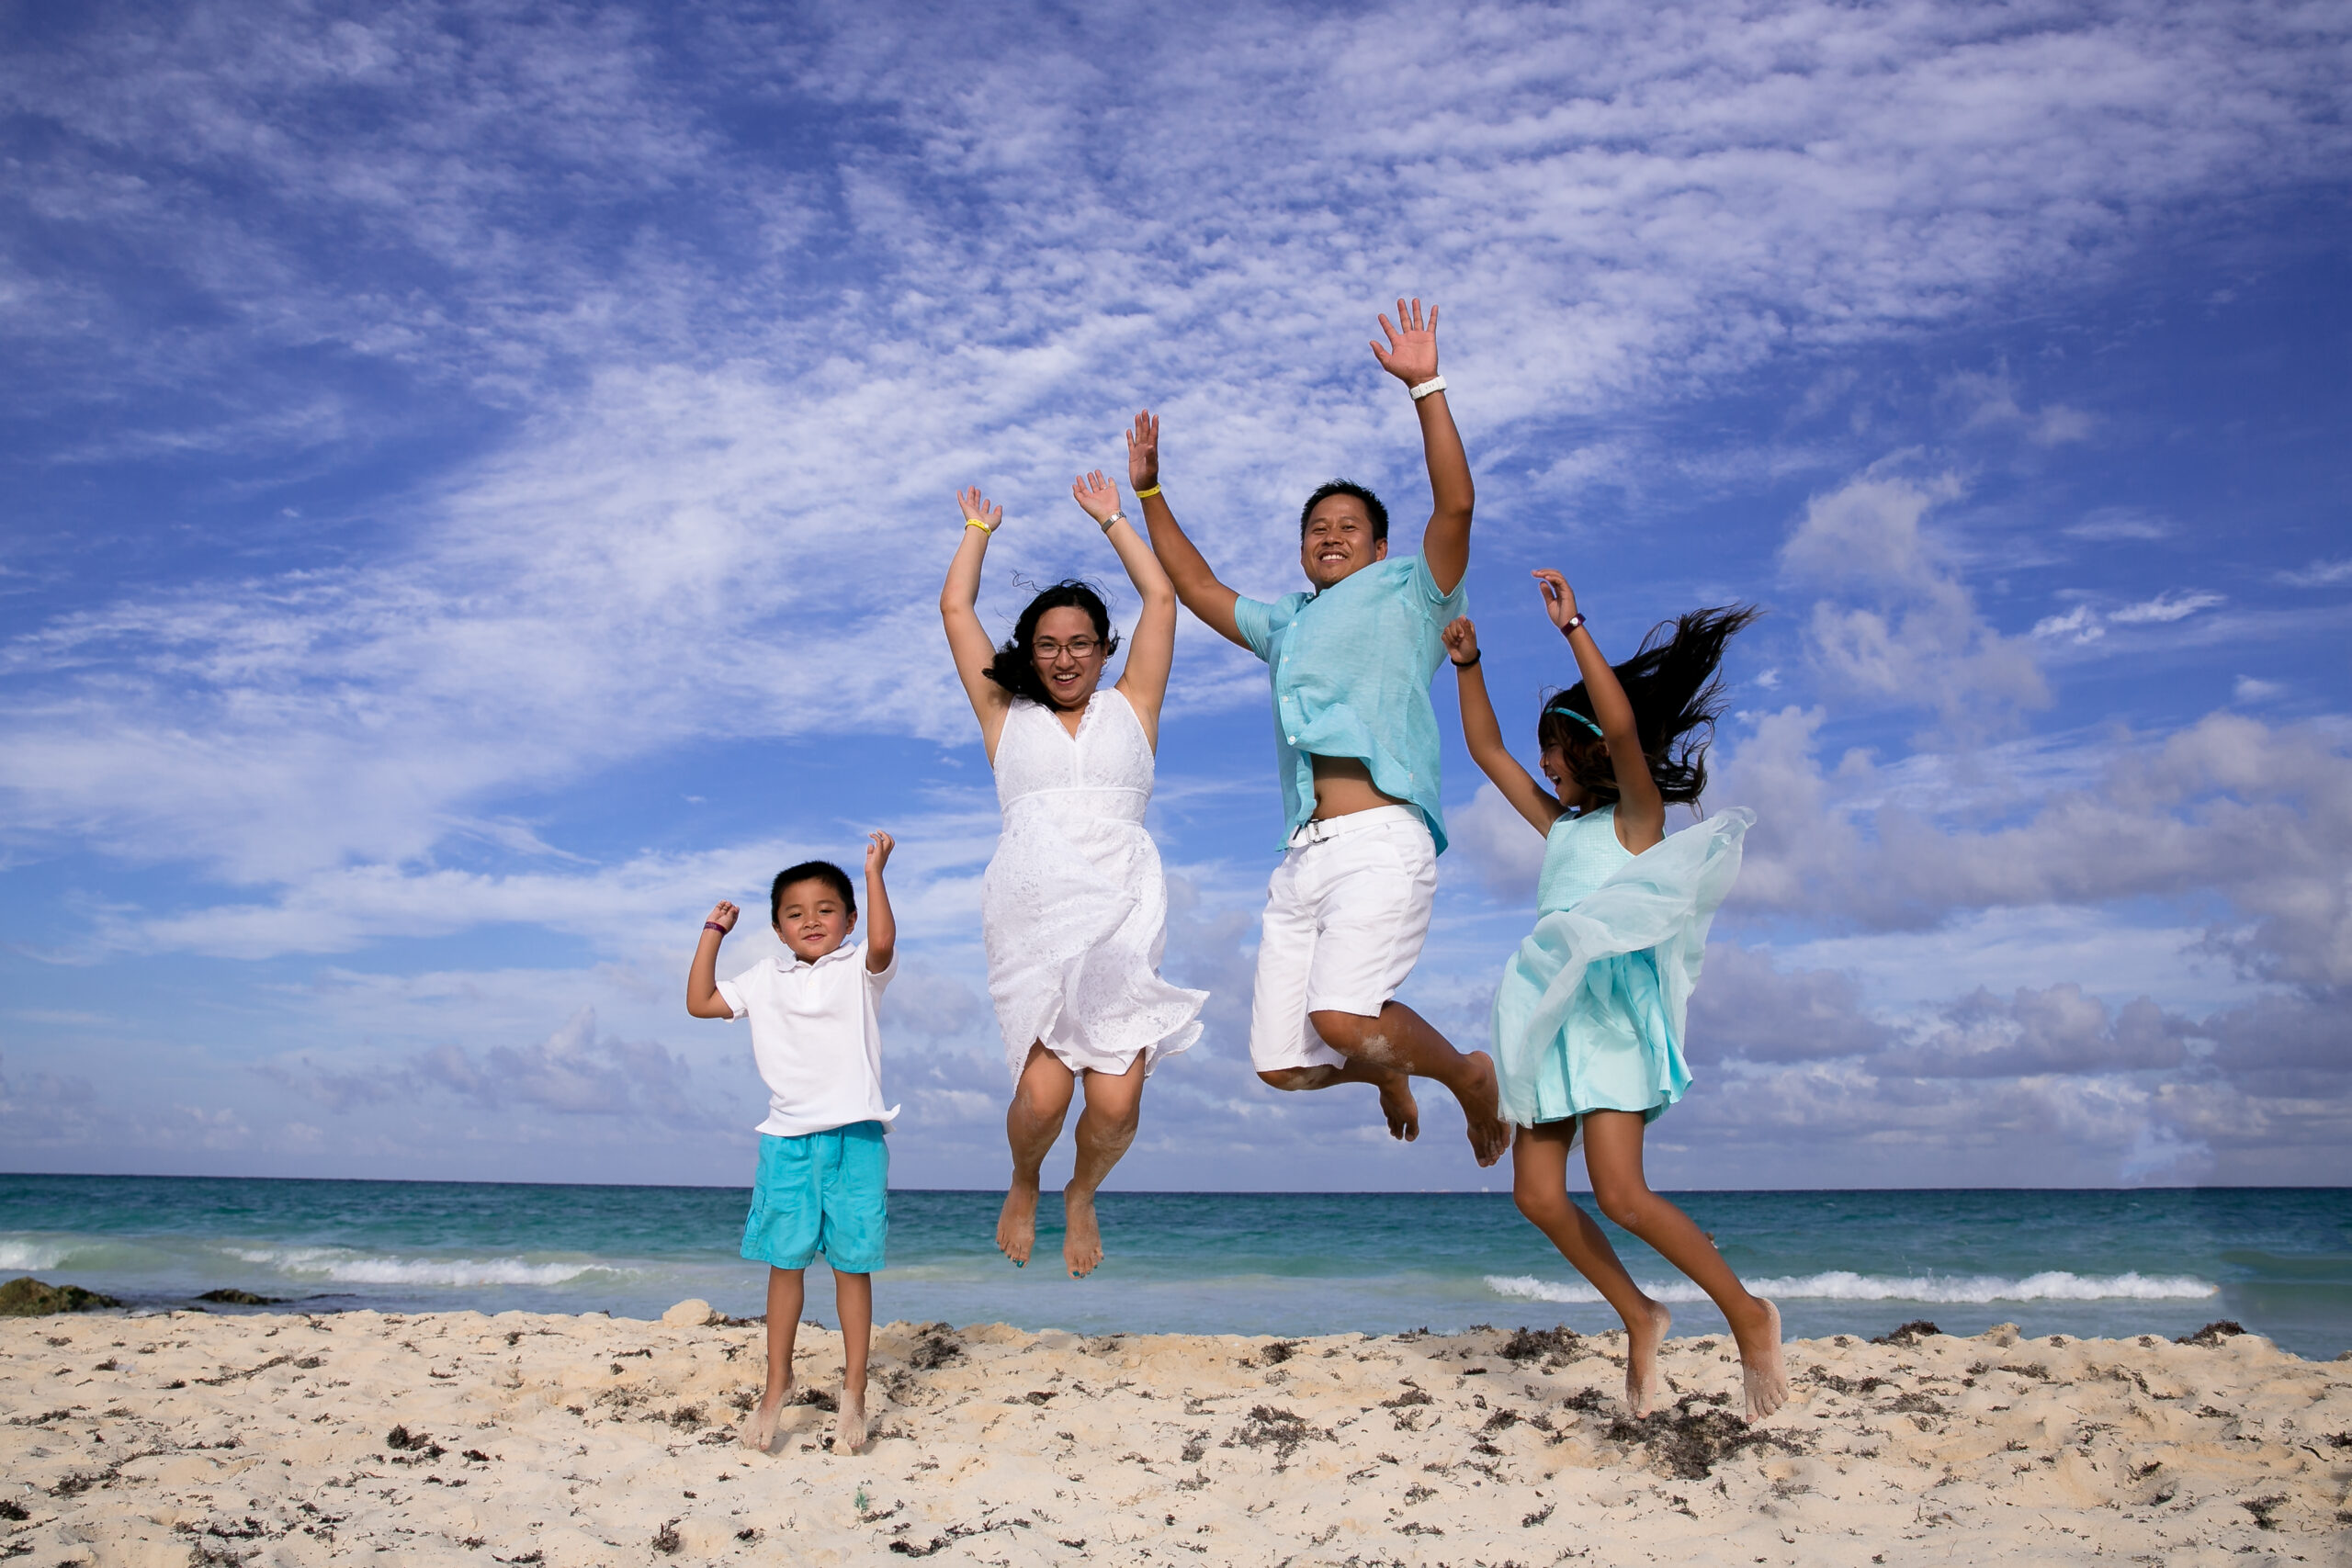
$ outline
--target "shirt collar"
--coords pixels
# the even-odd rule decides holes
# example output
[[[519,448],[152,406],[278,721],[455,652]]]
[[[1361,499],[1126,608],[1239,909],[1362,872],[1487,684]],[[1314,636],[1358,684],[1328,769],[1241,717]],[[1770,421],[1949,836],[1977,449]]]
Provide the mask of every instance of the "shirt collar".
[[[831,964],[846,956],[860,953],[863,950],[863,943],[845,942],[842,945],[811,963],[801,959],[787,948],[783,956],[775,961],[779,968],[787,974],[811,970]]]

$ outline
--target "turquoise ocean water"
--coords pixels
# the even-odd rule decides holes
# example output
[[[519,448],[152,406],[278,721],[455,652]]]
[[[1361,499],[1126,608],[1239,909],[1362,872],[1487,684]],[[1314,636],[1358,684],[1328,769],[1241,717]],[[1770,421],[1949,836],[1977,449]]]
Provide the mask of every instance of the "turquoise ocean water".
[[[741,1316],[761,1312],[763,1272],[736,1257],[748,1193],[728,1189],[0,1175],[0,1278],[26,1272],[98,1289],[141,1308],[175,1305],[223,1286],[288,1300],[304,1309],[603,1311],[645,1318],[688,1296]],[[2179,1334],[2229,1317],[2306,1357],[2352,1349],[2352,1189],[1677,1193],[1752,1286],[1778,1300],[1792,1335],[1877,1334],[1914,1317],[1964,1334],[2009,1320],[2038,1335]],[[1602,1329],[1614,1316],[1499,1194],[1103,1194],[1106,1261],[1090,1280],[1060,1276],[1058,1200],[1048,1194],[1036,1262],[1016,1271],[992,1247],[998,1193],[904,1190],[892,1193],[889,1266],[876,1284],[880,1316],[1107,1332],[1310,1333],[1521,1324]],[[1680,1330],[1721,1329],[1713,1308],[1637,1241],[1611,1233],[1635,1276],[1675,1306]],[[829,1280],[812,1269],[809,1315],[831,1322]]]

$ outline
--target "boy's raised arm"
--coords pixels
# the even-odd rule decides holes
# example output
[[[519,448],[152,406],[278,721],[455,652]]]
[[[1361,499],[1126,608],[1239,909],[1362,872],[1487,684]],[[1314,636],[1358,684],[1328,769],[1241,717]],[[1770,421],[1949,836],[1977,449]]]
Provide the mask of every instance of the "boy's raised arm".
[[[866,969],[869,974],[882,974],[890,968],[895,953],[895,921],[884,878],[884,868],[895,843],[888,832],[877,830],[869,835],[870,840],[865,862],[866,890]]]
[[[732,1019],[733,1010],[718,991],[714,967],[722,941],[732,929],[740,914],[738,907],[723,899],[716,905],[705,923],[690,969],[687,984],[686,1006],[690,1016],[711,1019]]]
[[[1442,388],[1415,400],[1433,498],[1433,511],[1423,536],[1421,553],[1439,591],[1450,594],[1466,573],[1475,491],[1464,446]],[[1389,345],[1371,344],[1383,367],[1412,389],[1439,377],[1436,334],[1438,309],[1430,306],[1424,320],[1419,300],[1398,300],[1396,325],[1384,315],[1379,319]]]
[[[1140,501],[1154,553],[1166,572],[1181,603],[1213,631],[1244,648],[1250,646],[1238,630],[1234,611],[1238,592],[1220,581],[1177,521],[1159,489],[1159,420],[1147,410],[1139,412],[1127,436],[1131,478]]]

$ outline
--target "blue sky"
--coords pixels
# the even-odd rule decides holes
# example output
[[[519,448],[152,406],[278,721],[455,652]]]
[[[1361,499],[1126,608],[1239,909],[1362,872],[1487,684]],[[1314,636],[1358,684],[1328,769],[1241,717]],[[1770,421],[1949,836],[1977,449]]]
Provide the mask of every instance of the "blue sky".
[[[1693,1096],[1652,1132],[1652,1178],[1668,1187],[2345,1181],[2352,1139],[2352,771],[2346,107],[2352,8],[2320,6],[1043,7],[18,6],[1,20],[0,329],[13,373],[0,382],[0,1137],[16,1169],[740,1182],[761,1100],[741,1028],[687,1019],[680,987],[700,914],[720,896],[752,906],[776,866],[891,829],[904,961],[886,1023],[900,1185],[1000,1182],[1002,1078],[976,921],[994,798],[934,613],[964,482],[1008,503],[982,608],[1008,622],[1026,582],[1117,568],[1066,495],[1141,403],[1163,412],[1170,498],[1230,581],[1268,596],[1296,585],[1295,506],[1334,472],[1380,487],[1408,546],[1428,504],[1408,406],[1363,344],[1399,293],[1441,302],[1443,363],[1480,486],[1470,587],[1498,705],[1516,731],[1570,668],[1525,583],[1531,565],[1566,570],[1612,652],[1679,608],[1747,598],[1770,612],[1735,649],[1711,801],[1760,814],[1692,1016]],[[1486,1184],[1442,1109],[1414,1147],[1389,1145],[1365,1095],[1275,1096],[1246,1069],[1247,976],[1279,812],[1261,670],[1186,622],[1152,818],[1175,885],[1169,972],[1215,992],[1205,1041],[1153,1080],[1142,1137],[1114,1185],[1414,1189]],[[1407,996],[1467,1044],[1531,907],[1537,845],[1451,743],[1439,926]]]

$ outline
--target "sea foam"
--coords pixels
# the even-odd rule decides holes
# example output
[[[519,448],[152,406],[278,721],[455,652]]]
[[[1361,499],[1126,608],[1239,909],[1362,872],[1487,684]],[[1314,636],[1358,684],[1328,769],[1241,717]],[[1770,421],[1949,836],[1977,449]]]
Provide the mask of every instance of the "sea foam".
[[[2080,1276],[2065,1271],[2045,1271],[2017,1279],[1996,1276],[1870,1276],[1842,1269],[1801,1276],[1756,1278],[1744,1281],[1752,1292],[1778,1300],[1882,1301],[1928,1303],[1986,1303],[2013,1301],[2090,1302],[2107,1300],[2179,1301],[2205,1299],[2219,1293],[2215,1283],[2189,1276],[2145,1276],[2135,1271],[2111,1276]],[[1504,1297],[1562,1303],[1598,1303],[1604,1299],[1588,1282],[1486,1275],[1487,1287]],[[1672,1303],[1705,1301],[1704,1292],[1686,1280],[1677,1280],[1641,1287],[1655,1299]]]
[[[243,1261],[266,1266],[291,1278],[348,1284],[468,1286],[488,1285],[542,1286],[563,1284],[593,1274],[606,1279],[625,1278],[634,1271],[589,1261],[535,1262],[524,1258],[496,1257],[482,1258],[397,1257],[355,1253],[341,1248],[311,1247],[308,1248],[229,1248],[229,1254]]]

